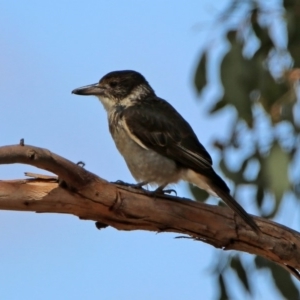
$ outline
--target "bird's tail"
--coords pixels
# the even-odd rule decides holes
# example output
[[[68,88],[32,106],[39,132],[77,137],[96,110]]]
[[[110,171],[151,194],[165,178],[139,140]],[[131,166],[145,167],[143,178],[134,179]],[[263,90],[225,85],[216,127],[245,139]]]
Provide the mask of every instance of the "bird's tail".
[[[203,175],[189,169],[186,176],[186,180],[196,185],[200,188],[205,190],[212,195],[219,197],[236,213],[257,233],[261,233],[260,229],[253,219],[242,207],[230,194],[229,189],[224,181],[211,169],[210,172],[209,177]]]
[[[260,229],[253,219],[242,207],[229,193],[223,190],[214,184],[211,188],[217,195],[219,197],[236,213],[253,229],[256,233],[260,233]]]

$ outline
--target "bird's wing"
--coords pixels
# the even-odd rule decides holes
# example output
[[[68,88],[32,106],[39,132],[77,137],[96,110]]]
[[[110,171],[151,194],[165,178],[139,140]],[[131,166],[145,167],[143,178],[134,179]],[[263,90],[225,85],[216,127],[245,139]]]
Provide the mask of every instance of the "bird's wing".
[[[190,168],[201,173],[211,168],[212,164],[212,159],[204,147],[199,141],[192,128],[174,108],[169,103],[162,99],[152,97],[145,100],[141,103],[127,108],[123,111],[123,117],[125,128],[134,140],[145,148],[151,149],[165,156],[174,160],[179,164],[187,168]]]

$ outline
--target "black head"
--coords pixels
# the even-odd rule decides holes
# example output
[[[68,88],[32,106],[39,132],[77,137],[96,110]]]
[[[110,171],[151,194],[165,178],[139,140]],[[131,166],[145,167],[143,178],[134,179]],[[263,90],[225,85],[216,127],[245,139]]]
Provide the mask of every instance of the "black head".
[[[98,96],[102,101],[104,97],[114,101],[119,102],[127,97],[133,93],[133,91],[140,87],[139,89],[141,94],[144,92],[154,92],[146,80],[143,75],[135,71],[129,70],[122,71],[114,71],[107,74],[100,79],[99,83],[87,86],[73,90],[72,93],[80,95],[93,95]]]

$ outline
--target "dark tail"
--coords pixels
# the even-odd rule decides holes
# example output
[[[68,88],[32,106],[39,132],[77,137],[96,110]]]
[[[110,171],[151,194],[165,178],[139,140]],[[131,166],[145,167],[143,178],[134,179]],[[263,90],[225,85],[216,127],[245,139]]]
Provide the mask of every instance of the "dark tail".
[[[215,173],[216,176],[215,179],[210,181],[211,182],[210,186],[213,191],[235,212],[258,234],[262,231],[260,229],[253,219],[231,195],[230,196],[229,190],[227,186],[223,180]],[[227,188],[224,188],[224,184],[225,186]]]
[[[260,229],[253,219],[236,201],[230,194],[230,191],[228,187],[221,177],[217,175],[212,168],[201,172],[202,173],[191,170],[188,170],[187,174],[184,180],[188,181],[194,184],[200,188],[205,190],[212,195],[220,197],[226,204],[246,222],[258,235],[261,231]]]

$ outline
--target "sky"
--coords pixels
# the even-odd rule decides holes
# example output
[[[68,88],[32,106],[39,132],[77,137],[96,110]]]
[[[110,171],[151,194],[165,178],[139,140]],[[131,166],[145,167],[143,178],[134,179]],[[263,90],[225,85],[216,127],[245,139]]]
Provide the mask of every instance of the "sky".
[[[96,82],[109,71],[129,69],[141,72],[146,78],[159,96],[169,101],[190,123],[201,141],[211,153],[214,159],[216,155],[211,144],[213,139],[223,134],[229,126],[228,117],[224,114],[208,119],[205,113],[205,103],[219,94],[219,90],[207,90],[201,102],[197,96],[192,82],[197,60],[202,49],[210,40],[209,35],[218,29],[215,18],[224,6],[226,1],[148,1],[102,1],[0,1],[0,116],[1,120],[0,141],[1,145],[17,144],[22,137],[25,143],[48,149],[75,162],[84,161],[88,170],[111,182],[120,179],[126,182],[134,182],[121,156],[117,151],[109,134],[106,114],[101,104],[94,97],[79,97],[70,93],[75,88]],[[218,251],[206,244],[185,239],[174,240],[175,234],[140,231],[125,232],[110,228],[98,232],[93,222],[80,220],[71,215],[43,214],[0,211],[0,299],[175,299],[212,299],[217,295],[216,280],[211,269],[211,262]],[[24,172],[47,173],[26,165],[0,166],[0,179],[18,179],[24,177]],[[175,186],[179,196],[190,196],[184,183]],[[261,271],[256,277],[263,279],[265,284],[273,285]],[[265,293],[263,284],[256,295],[258,300]],[[236,287],[233,292],[238,297],[244,293]],[[221,51],[220,45],[210,45]]]

